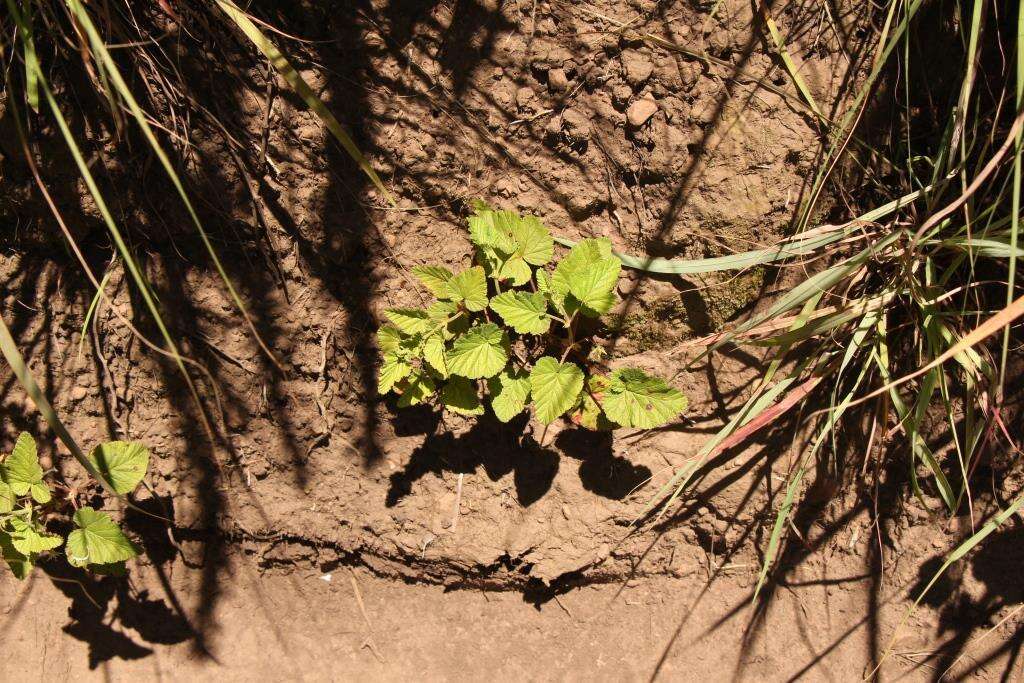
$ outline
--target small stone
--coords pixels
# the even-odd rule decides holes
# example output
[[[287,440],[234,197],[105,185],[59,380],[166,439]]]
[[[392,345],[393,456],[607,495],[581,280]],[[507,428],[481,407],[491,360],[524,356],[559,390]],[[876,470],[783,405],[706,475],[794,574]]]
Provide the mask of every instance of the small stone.
[[[569,86],[569,80],[563,68],[556,68],[550,70],[548,74],[548,84],[551,90],[557,92],[561,92],[567,90]]]
[[[690,117],[691,122],[706,126],[711,124],[716,119],[716,107],[706,104],[706,103],[699,107],[694,106],[691,110]]]
[[[682,66],[679,71],[679,76],[683,91],[689,92],[696,84],[700,75],[700,69],[696,64],[688,63]]]
[[[492,72],[492,76],[495,80],[499,80],[503,77],[504,73],[503,69],[499,66],[495,66]]]
[[[547,60],[552,68],[565,66],[567,64],[571,65],[573,61],[573,54],[567,49],[560,46],[556,46],[551,49],[547,56]]]
[[[76,386],[72,389],[71,396],[72,400],[77,401],[83,400],[87,396],[88,392],[87,388],[80,385]]]
[[[567,209],[572,217],[577,220],[582,220],[599,212],[604,206],[605,201],[598,197],[576,191],[570,193],[566,193],[568,201]]]
[[[384,240],[389,247],[393,248],[397,242],[396,236],[392,234],[384,234]]]
[[[646,124],[658,110],[658,105],[654,100],[647,98],[643,98],[637,100],[630,105],[626,113],[628,123],[631,127],[638,128]]]

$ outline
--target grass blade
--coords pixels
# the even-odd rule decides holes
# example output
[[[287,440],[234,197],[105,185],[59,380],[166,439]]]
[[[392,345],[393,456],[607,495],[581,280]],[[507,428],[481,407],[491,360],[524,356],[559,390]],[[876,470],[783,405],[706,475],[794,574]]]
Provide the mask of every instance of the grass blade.
[[[761,8],[765,22],[778,54],[782,60],[785,67],[797,88],[810,108],[823,121],[825,118],[812,95],[808,86],[802,77],[785,46],[785,42],[770,12],[766,3],[762,1]]]
[[[175,188],[200,236],[202,241],[230,295],[235,305],[244,317],[258,344],[266,355],[279,370],[284,370],[257,330],[243,302],[234,287],[205,230],[177,172],[152,129],[144,112],[124,80],[90,17],[79,0],[66,0],[67,5],[78,23],[86,33],[93,52],[105,67],[106,71],[118,94],[127,105],[143,134]],[[36,65],[38,73],[38,61],[34,61]]]
[[[359,166],[390,205],[395,206],[396,202],[377,174],[339,121],[275,45],[235,3],[228,0],[216,0],[217,5],[267,58],[273,66],[320,119],[349,155]]]
[[[91,463],[51,406],[29,370],[1,314],[0,317],[0,351],[13,371],[15,376],[50,427],[79,463],[108,493],[124,501],[131,507],[136,508],[106,480]]]
[[[706,259],[683,260],[652,257],[636,257],[613,251],[625,267],[660,274],[697,274],[741,269],[785,260],[791,257],[815,253],[820,249],[852,235],[866,223],[872,223],[891,214],[930,192],[934,186],[928,186],[882,205],[854,219],[844,226],[814,234],[805,233],[783,240],[773,247]],[[555,237],[555,241],[564,246],[571,248],[577,243],[567,238]]]
[[[868,680],[872,678],[890,655],[897,638],[903,627],[931,589],[951,565],[962,558],[996,530],[1020,509],[1024,502],[1024,495],[1014,501],[1011,505],[988,521],[983,527],[959,545],[949,554],[936,572],[905,613],[893,633],[883,653],[875,667],[863,680]]]
[[[1011,303],[1015,295],[1019,232],[1020,226],[1022,171],[1022,144],[1021,133],[1018,129],[1014,136],[1015,149],[1011,196],[1011,226],[1009,238],[1009,245],[1010,258],[1008,268],[1007,295],[1007,305]],[[1016,75],[1015,100],[1018,110],[1024,108],[1024,7],[1017,5]],[[1004,330],[1000,359],[1000,369],[996,396],[1002,397],[1010,344],[1010,331],[1008,327]]]

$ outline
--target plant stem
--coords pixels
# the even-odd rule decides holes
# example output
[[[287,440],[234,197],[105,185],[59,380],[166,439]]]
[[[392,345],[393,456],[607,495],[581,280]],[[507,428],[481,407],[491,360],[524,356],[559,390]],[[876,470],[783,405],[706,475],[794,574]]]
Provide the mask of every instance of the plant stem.
[[[575,345],[575,333],[573,325],[576,315],[575,311],[564,323],[568,331],[568,344],[560,360],[561,363],[564,363],[567,357]]]

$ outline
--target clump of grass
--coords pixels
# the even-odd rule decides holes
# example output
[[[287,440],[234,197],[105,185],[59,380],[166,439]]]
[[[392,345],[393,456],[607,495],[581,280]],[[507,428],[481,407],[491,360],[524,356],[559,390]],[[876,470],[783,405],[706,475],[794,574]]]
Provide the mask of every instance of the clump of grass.
[[[787,475],[753,596],[755,600],[771,574],[790,517],[809,471],[837,471],[837,443],[848,425],[859,435],[867,422],[861,473],[868,478],[893,451],[885,434],[903,433],[910,490],[925,506],[928,489],[939,499],[946,516],[974,511],[971,478],[988,449],[1017,449],[1000,415],[1014,340],[1011,326],[1024,312],[1016,275],[1020,228],[1022,97],[1024,90],[1024,11],[1009,17],[986,2],[955,2],[924,13],[921,0],[889,3],[882,20],[872,67],[849,110],[828,124],[822,161],[794,223],[794,235],[772,248],[700,261],[623,258],[629,266],[662,273],[737,271],[768,264],[802,273],[795,286],[729,331],[706,339],[707,354],[728,344],[758,345],[769,350],[766,368],[745,405],[684,469],[677,471],[650,502],[645,512],[659,516],[689,491],[696,472],[716,454],[738,444],[785,413],[801,411],[809,437]],[[842,224],[813,227],[818,199],[832,188],[851,194],[845,184],[855,182],[863,189],[856,194],[876,205]],[[936,50],[935,32],[948,35],[940,44],[962,46],[955,86],[942,92],[923,79],[933,68],[917,64],[919,50]],[[925,417],[936,408],[943,414],[953,446],[940,454],[931,449],[925,427]],[[965,554],[1022,505],[1019,498],[951,553],[942,569]],[[861,128],[867,110],[884,111],[895,122],[885,136]],[[857,160],[862,176],[854,178],[850,159],[867,148],[870,154]],[[942,122],[941,135],[934,135],[925,122],[929,117]],[[784,40],[772,24],[772,40],[782,52]],[[848,144],[856,134],[861,141],[858,152]],[[917,474],[922,467],[929,474],[927,483]]]
[[[223,124],[196,99],[173,54],[167,53],[161,38],[185,25],[217,42],[229,31],[239,31],[299,94],[372,181],[384,199],[393,204],[393,199],[339,122],[252,18],[230,0],[219,0],[211,5],[177,6],[162,2],[143,6],[124,0],[99,5],[78,0],[2,0],[0,15],[0,98],[16,128],[24,157],[39,190],[96,291],[90,311],[104,295],[103,283],[96,277],[49,192],[32,140],[45,129],[55,127],[95,204],[115,246],[117,254],[159,334],[160,342],[148,340],[126,318],[121,321],[151,349],[172,359],[187,382],[206,433],[214,441],[213,429],[188,369],[210,375],[199,363],[182,355],[174,330],[165,321],[155,295],[136,254],[139,249],[110,208],[112,204],[97,178],[87,150],[95,141],[81,138],[69,121],[79,117],[100,122],[96,128],[113,131],[114,140],[126,151],[134,140],[140,140],[164,173],[231,298],[263,353],[278,370],[284,369],[257,330],[239,292],[229,276],[195,207],[196,202],[179,171],[189,150],[191,116],[205,117],[210,125],[223,131]],[[77,456],[80,451],[51,408],[40,400],[5,327],[1,327],[8,340],[3,354],[49,423]],[[94,90],[86,95],[71,84],[88,82]]]

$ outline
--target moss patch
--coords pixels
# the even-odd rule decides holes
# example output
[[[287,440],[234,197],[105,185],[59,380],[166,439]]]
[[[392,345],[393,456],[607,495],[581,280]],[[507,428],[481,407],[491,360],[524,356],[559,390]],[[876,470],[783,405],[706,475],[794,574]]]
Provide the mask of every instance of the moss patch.
[[[706,304],[709,321],[714,330],[718,329],[744,308],[756,300],[761,293],[764,283],[765,272],[763,268],[755,268],[735,277],[719,277],[720,284],[709,282],[709,286],[701,291],[701,295]]]
[[[625,315],[616,313],[606,315],[602,319],[607,328],[615,335],[630,343],[629,352],[641,352],[656,348],[691,335],[693,331],[685,306],[679,295],[669,295],[653,299],[644,311]]]

